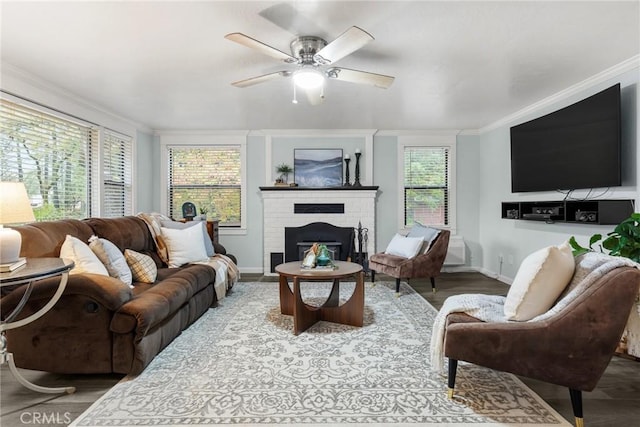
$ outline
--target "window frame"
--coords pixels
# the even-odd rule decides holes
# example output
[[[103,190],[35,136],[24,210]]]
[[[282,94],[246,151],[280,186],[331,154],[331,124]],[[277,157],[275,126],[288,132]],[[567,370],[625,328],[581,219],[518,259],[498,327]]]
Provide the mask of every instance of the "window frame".
[[[87,157],[87,167],[86,182],[88,191],[86,201],[88,205],[86,213],[87,217],[102,217],[104,213],[104,203],[103,196],[105,188],[103,154],[105,147],[105,137],[107,133],[128,139],[130,157],[125,160],[125,168],[129,167],[128,174],[130,178],[128,193],[129,199],[128,203],[131,210],[125,215],[134,215],[136,208],[136,176],[133,166],[136,160],[136,133],[134,128],[125,125],[122,131],[109,128],[91,121],[57,109],[38,103],[4,91],[0,91],[0,98],[18,106],[40,114],[48,115],[89,129],[95,134],[95,143],[88,142],[86,149]],[[113,125],[112,120],[104,120]],[[80,113],[85,113],[90,116],[85,110]]]
[[[134,202],[134,168],[133,170],[135,146],[134,139],[126,134],[102,127],[99,127],[99,152],[97,162],[99,168],[98,172],[100,175],[100,189],[98,197],[98,204],[100,212],[104,213],[107,209],[107,204],[105,198],[108,186],[121,188],[124,196],[124,215],[135,215]],[[119,183],[115,181],[106,180],[107,141],[109,138],[114,139],[123,144],[124,153],[123,158],[124,163],[122,171],[123,177],[123,182]],[[129,207],[130,213],[126,212]]]
[[[220,235],[243,235],[247,233],[247,133],[243,131],[221,131],[217,132],[206,133],[198,132],[194,133],[184,132],[160,132],[161,162],[160,180],[162,189],[160,200],[163,214],[168,215],[169,209],[169,148],[174,146],[182,148],[223,147],[237,146],[240,152],[241,206],[241,214],[240,227],[228,227],[220,226]]]
[[[412,147],[441,147],[448,148],[448,225],[440,227],[450,230],[451,234],[455,234],[457,229],[457,219],[456,202],[457,198],[456,183],[456,134],[438,134],[424,133],[426,134],[406,135],[402,135],[398,137],[397,151],[397,166],[398,176],[397,181],[398,185],[397,214],[398,230],[405,230],[409,228],[405,225],[405,198],[404,175],[405,170],[404,159],[404,154],[406,149]]]

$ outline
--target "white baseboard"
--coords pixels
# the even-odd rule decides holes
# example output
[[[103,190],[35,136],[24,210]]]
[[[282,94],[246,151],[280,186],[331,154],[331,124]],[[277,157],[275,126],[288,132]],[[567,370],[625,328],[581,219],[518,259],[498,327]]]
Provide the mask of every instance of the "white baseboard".
[[[261,267],[239,267],[240,273],[243,274],[243,273],[250,274],[263,274],[263,268]]]

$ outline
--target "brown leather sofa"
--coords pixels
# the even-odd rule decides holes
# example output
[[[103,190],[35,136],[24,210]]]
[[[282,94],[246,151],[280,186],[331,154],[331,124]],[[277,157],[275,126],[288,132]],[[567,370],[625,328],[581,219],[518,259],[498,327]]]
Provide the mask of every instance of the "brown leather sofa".
[[[211,266],[191,264],[178,268],[167,268],[157,255],[154,241],[144,221],[135,216],[109,219],[93,218],[82,220],[66,220],[35,223],[14,228],[21,233],[23,239],[21,257],[58,257],[67,233],[85,242],[93,235],[110,240],[122,251],[129,249],[151,256],[158,267],[158,276],[155,284],[135,283],[132,289],[116,278],[87,273],[70,275],[65,291],[54,307],[41,318],[25,326],[7,331],[8,351],[13,352],[17,367],[59,373],[110,373],[137,374],[143,371],[155,356],[184,330],[216,303],[214,285],[216,273]],[[23,318],[36,311],[50,299],[58,286],[60,276],[38,281],[19,318]],[[25,284],[4,295],[0,302],[1,313],[10,313],[20,300],[24,291]],[[215,248],[220,254],[225,249],[219,245]]]

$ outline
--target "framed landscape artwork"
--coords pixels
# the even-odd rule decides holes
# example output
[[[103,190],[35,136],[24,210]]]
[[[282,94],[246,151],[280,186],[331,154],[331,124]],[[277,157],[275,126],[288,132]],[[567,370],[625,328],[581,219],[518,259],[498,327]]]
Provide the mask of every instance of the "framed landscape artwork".
[[[342,159],[342,149],[294,149],[294,176],[296,184],[302,187],[337,187],[342,185],[342,176],[343,172]]]

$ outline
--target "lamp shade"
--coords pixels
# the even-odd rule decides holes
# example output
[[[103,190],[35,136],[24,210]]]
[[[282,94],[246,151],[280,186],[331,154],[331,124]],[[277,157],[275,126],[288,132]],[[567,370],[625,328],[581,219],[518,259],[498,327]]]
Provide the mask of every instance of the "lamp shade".
[[[35,219],[28,195],[24,184],[20,182],[0,182],[0,224],[4,225],[9,224],[22,223],[35,221]]]

